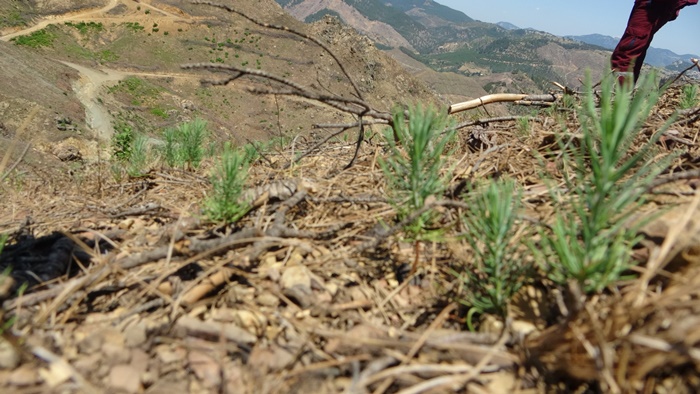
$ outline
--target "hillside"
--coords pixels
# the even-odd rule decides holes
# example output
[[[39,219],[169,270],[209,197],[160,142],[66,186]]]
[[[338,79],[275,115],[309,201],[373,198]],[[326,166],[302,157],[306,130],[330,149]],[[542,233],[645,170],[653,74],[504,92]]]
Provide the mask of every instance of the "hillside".
[[[609,57],[609,53],[591,45],[532,30],[506,29],[498,25],[475,21],[462,13],[448,8],[431,1],[407,1],[381,2],[377,0],[354,1],[307,0],[303,1],[278,1],[290,14],[302,21],[317,20],[315,15],[326,14],[337,16],[345,23],[371,38],[386,50],[399,49],[435,70],[461,74],[479,82],[482,88],[490,92],[511,91],[534,93],[549,89],[551,81],[557,81],[573,88],[579,85],[586,70],[600,70]],[[475,97],[479,92],[465,87],[464,97]],[[513,75],[526,76],[527,82],[518,76],[519,83],[513,83]]]
[[[33,136],[34,144],[45,146],[71,138],[70,133],[93,137],[93,143],[80,154],[95,160],[97,143],[108,143],[116,128],[131,129],[158,139],[164,128],[195,117],[203,118],[215,132],[212,136],[216,141],[229,140],[237,144],[308,131],[307,117],[336,122],[344,119],[338,114],[325,118],[326,110],[287,96],[261,97],[247,92],[244,88],[254,86],[254,81],[240,80],[236,89],[222,88],[212,95],[212,89],[200,87],[200,79],[216,77],[208,73],[182,70],[181,64],[203,62],[217,64],[232,62],[239,66],[260,69],[288,78],[300,84],[333,91],[341,96],[351,94],[332,59],[322,62],[310,60],[324,57],[320,48],[300,42],[287,35],[267,32],[242,20],[211,12],[205,7],[195,7],[180,1],[161,2],[156,5],[113,0],[102,9],[88,8],[94,3],[86,3],[84,11],[60,6],[60,2],[52,2],[50,7],[39,5],[32,8],[5,1],[4,7],[13,6],[25,25],[55,12],[71,12],[63,20],[54,18],[26,45],[15,45],[10,34],[1,42],[5,74],[0,81],[0,94],[5,108],[3,122],[8,128],[17,128],[22,122],[26,105],[37,105],[39,111],[25,133]],[[395,103],[430,99],[430,93],[392,60],[375,49],[361,37],[339,25],[322,24],[315,32],[328,40],[351,71],[352,77],[362,81],[360,88],[370,102],[389,111]],[[287,15],[273,2],[265,2],[249,10],[253,16],[306,31],[310,30]],[[56,130],[62,123],[71,122],[71,133]],[[405,83],[387,83],[401,75]],[[8,27],[3,31],[10,32],[17,27]],[[87,112],[81,108],[81,99],[86,107]]]
[[[604,43],[594,36],[570,37],[559,37],[532,29],[521,29],[511,24],[492,24],[475,21],[461,12],[453,10],[432,1],[399,0],[384,2],[376,0],[350,1],[313,0],[277,1],[291,14],[301,21],[317,20],[318,15],[333,15],[374,40],[381,48],[396,54],[392,49],[399,49],[439,72],[443,71],[464,75],[478,81],[482,88],[490,92],[512,91],[532,93],[550,90],[552,80],[574,89],[578,88],[587,71],[594,72],[594,78],[600,79],[599,70],[603,70],[610,57],[608,40]],[[648,63],[654,66],[668,67],[669,75],[688,67],[689,55],[676,55],[671,52],[654,48],[649,54]],[[479,93],[466,86],[462,96],[474,97]],[[513,75],[520,75],[518,84],[512,84]]]
[[[148,0],[54,1],[0,1],[0,232],[0,393],[132,394],[185,393],[299,394],[374,393],[697,393],[700,346],[700,192],[700,87],[682,74],[662,91],[657,76],[647,71],[635,89],[607,78],[600,85],[546,94],[523,72],[493,72],[475,59],[468,73],[443,51],[428,55],[404,48],[378,49],[371,40],[327,14],[305,25],[270,0],[209,4],[205,1]],[[534,32],[513,32],[543,59],[566,59],[562,68],[550,67],[552,73],[570,71],[588,55]],[[535,91],[538,95],[483,97],[464,113],[445,110],[468,90],[484,94],[490,91]],[[518,47],[496,39],[485,56],[505,64]],[[431,2],[404,1],[416,7]]]

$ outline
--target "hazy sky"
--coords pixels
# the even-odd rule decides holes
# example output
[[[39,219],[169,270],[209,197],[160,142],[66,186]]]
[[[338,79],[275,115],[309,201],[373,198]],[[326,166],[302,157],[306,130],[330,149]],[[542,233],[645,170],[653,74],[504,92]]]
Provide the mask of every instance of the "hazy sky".
[[[471,18],[492,23],[505,21],[522,28],[533,28],[561,36],[566,35],[580,35],[597,33],[614,37],[620,37],[624,31],[634,0],[591,0],[583,1],[561,0],[494,0],[486,1],[464,0],[434,0],[439,3],[463,12]],[[668,49],[680,54],[700,54],[700,5],[686,7],[682,10],[678,19],[664,26],[655,37],[652,43],[653,47]]]

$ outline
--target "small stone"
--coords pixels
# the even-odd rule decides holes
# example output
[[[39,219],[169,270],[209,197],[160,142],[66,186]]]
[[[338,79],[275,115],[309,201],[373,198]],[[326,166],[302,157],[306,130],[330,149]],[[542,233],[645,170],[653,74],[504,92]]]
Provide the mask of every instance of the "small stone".
[[[55,148],[53,152],[56,157],[60,160],[64,162],[68,162],[81,161],[82,159],[82,155],[78,148],[72,145],[60,145]]]
[[[188,392],[187,381],[185,380],[179,380],[175,381],[163,379],[156,379],[153,385],[149,387],[146,393],[149,394],[165,394],[184,393]]]
[[[20,356],[16,349],[8,342],[4,340],[0,339],[0,369],[12,369],[16,368],[19,364],[20,360]]]
[[[52,388],[57,386],[65,382],[72,377],[73,373],[72,368],[65,362],[59,360],[51,363],[48,369],[43,368],[39,370],[39,374],[47,385]]]
[[[265,292],[261,294],[256,298],[257,303],[262,306],[266,306],[270,307],[275,308],[279,305],[279,298],[276,296],[268,292]]]
[[[139,323],[132,325],[125,329],[124,333],[125,343],[126,347],[136,347],[140,346],[145,343],[147,338],[146,327],[141,321]]]
[[[83,354],[92,354],[98,351],[102,346],[103,342],[103,338],[100,332],[96,332],[90,335],[89,335],[83,339],[78,343],[78,350]]]
[[[129,350],[123,346],[119,346],[118,344],[106,343],[101,347],[101,352],[104,358],[112,365],[117,364],[126,363],[129,361],[131,354]]]
[[[26,386],[34,385],[39,382],[39,377],[38,372],[35,367],[29,364],[24,364],[12,372],[9,377],[9,384],[15,386],[23,387]]]
[[[309,294],[311,293],[311,278],[305,266],[292,266],[285,269],[281,277],[280,282],[283,289],[287,290],[295,288],[304,293]]]
[[[146,352],[140,349],[131,349],[131,359],[130,364],[135,370],[140,371],[141,375],[142,375],[147,371],[149,367],[150,357]]]
[[[130,229],[134,223],[135,219],[131,218],[127,218],[118,223],[118,227],[121,229],[126,230]]]
[[[111,388],[124,391],[128,393],[138,393],[141,389],[140,372],[129,365],[121,364],[113,367],[110,372],[107,383]]]
[[[335,297],[339,289],[339,287],[336,283],[332,283],[332,282],[325,285],[326,289],[331,296],[334,297]]]
[[[279,346],[275,345],[267,347],[256,345],[251,352],[248,361],[248,365],[253,367],[257,370],[266,371],[278,371],[287,367],[293,363],[295,359],[293,354]]]
[[[98,351],[89,355],[80,357],[77,361],[73,364],[76,370],[82,375],[89,375],[98,368],[103,357]]]
[[[267,318],[262,314],[257,312],[245,310],[234,310],[233,320],[234,324],[259,337],[263,335],[268,324]]]
[[[179,347],[173,349],[170,345],[161,345],[156,348],[156,354],[162,363],[167,364],[183,360],[186,355],[186,351]]]

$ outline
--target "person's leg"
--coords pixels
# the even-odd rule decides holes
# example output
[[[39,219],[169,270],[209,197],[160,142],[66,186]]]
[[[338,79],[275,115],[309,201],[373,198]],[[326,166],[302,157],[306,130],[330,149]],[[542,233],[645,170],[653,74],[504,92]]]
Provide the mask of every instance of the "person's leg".
[[[634,81],[638,79],[648,49],[655,34],[670,18],[669,6],[662,2],[651,3],[647,0],[636,0],[629,19],[627,27],[619,43],[613,52],[611,59],[611,65],[614,70],[620,72],[629,72],[631,64],[633,67]]]

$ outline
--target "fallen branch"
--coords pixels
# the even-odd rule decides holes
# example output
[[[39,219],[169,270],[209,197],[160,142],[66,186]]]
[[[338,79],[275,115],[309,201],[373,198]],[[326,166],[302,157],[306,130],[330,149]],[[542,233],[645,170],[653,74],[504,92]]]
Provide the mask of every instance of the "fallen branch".
[[[461,123],[455,126],[455,129],[458,130],[467,127],[481,125],[498,122],[516,121],[522,119],[526,119],[529,121],[534,121],[538,119],[532,117],[512,116],[504,116],[502,117],[496,117],[492,118],[478,119],[473,121],[469,121]]]
[[[553,94],[537,95],[517,94],[503,93],[501,94],[494,94],[483,96],[479,98],[464,102],[451,105],[448,110],[448,114],[452,114],[463,111],[480,107],[488,104],[502,102],[518,102],[522,105],[526,102],[530,105],[542,105],[540,104],[531,104],[534,103],[552,103],[559,99],[559,96]]]
[[[231,277],[235,274],[235,271],[227,267],[221,267],[219,270],[201,281],[202,282],[193,287],[183,294],[181,300],[181,304],[185,306],[190,306],[203,298],[217,288],[225,283],[227,283]]]
[[[683,119],[677,122],[682,125],[687,125],[696,121],[700,118],[700,107],[696,107],[688,109],[679,111],[679,115],[683,117]]]

